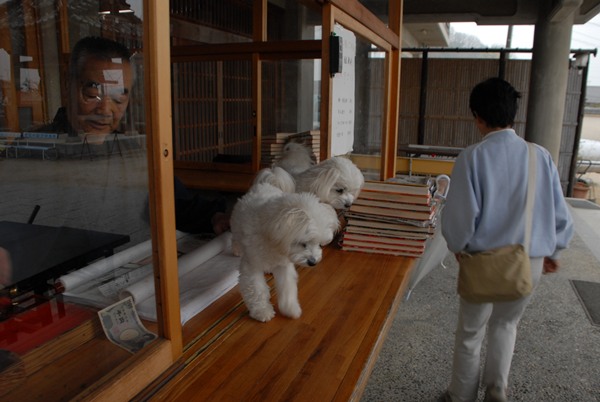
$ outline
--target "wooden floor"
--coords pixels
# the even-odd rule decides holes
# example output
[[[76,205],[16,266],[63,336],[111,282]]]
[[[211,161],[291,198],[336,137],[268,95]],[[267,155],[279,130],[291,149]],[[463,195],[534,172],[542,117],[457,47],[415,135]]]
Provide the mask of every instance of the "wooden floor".
[[[409,258],[348,252],[329,247],[325,251],[323,261],[314,268],[300,268],[299,296],[304,313],[297,321],[278,315],[269,323],[260,323],[250,318],[236,288],[185,325],[184,337],[188,347],[180,365],[171,375],[158,380],[138,396],[137,400],[174,401],[302,401],[310,400],[327,401],[359,400],[373,365],[407,285],[414,260]],[[272,299],[276,305],[276,294]]]

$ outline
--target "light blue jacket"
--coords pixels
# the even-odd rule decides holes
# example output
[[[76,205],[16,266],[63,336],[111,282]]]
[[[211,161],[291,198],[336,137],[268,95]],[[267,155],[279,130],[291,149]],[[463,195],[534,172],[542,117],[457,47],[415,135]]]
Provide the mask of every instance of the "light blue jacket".
[[[464,250],[470,252],[482,251],[513,244],[523,244],[525,223],[524,214],[528,174],[528,144],[511,129],[505,129],[487,134],[482,141],[463,150],[456,160],[452,174],[450,187],[442,214],[442,232],[450,250],[456,253]],[[573,233],[572,218],[563,195],[557,170],[549,153],[543,148],[536,145],[537,157],[536,182],[531,241],[529,253],[530,257],[550,257],[557,260],[559,251],[567,247]]]

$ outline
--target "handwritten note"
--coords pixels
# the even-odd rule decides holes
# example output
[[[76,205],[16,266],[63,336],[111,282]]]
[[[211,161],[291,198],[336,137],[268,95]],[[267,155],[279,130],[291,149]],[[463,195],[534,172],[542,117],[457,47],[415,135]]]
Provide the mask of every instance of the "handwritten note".
[[[355,103],[355,66],[356,44],[356,37],[353,32],[346,29],[337,23],[334,28],[334,33],[342,38],[343,59],[342,72],[337,74],[333,77],[332,106],[332,119],[331,148],[332,156],[343,155],[353,151],[354,135]]]

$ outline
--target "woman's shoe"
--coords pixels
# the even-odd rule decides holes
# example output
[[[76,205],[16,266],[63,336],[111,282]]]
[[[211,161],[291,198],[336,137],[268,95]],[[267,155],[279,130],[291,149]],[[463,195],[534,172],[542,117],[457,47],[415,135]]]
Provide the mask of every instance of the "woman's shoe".
[[[505,389],[499,386],[491,385],[486,388],[484,402],[508,402],[506,395]]]

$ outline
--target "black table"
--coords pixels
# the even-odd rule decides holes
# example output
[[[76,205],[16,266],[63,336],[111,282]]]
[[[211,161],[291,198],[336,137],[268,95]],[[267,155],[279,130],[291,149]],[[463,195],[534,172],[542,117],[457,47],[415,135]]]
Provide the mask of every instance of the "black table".
[[[12,264],[11,279],[7,288],[12,289],[13,295],[32,290],[36,291],[46,289],[48,280],[56,278],[72,270],[81,268],[90,262],[98,258],[113,255],[113,249],[130,241],[129,235],[108,233],[62,226],[56,227],[6,221],[0,221],[0,246],[8,251]]]

